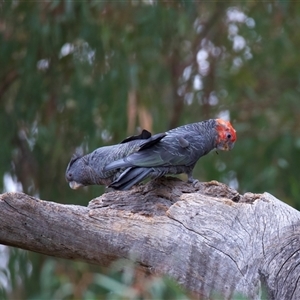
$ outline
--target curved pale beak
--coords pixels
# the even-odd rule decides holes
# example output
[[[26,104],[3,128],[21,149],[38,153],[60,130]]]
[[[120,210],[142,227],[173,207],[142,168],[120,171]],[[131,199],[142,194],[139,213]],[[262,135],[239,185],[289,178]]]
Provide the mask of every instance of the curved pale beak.
[[[218,147],[218,149],[226,151],[228,151],[232,150],[232,149],[234,146],[235,142],[228,142],[224,144],[223,145]]]
[[[227,152],[228,151],[233,149],[235,142],[230,142],[227,144],[226,145],[227,150],[226,148]]]

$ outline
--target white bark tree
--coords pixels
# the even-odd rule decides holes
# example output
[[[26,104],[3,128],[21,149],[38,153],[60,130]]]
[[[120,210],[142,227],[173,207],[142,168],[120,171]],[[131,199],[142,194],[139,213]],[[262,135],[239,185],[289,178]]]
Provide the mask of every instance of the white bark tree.
[[[172,277],[185,287],[205,299],[217,294],[228,300],[237,294],[253,299],[259,299],[263,288],[270,299],[300,299],[300,213],[296,210],[267,193],[259,194],[246,193],[242,195],[223,184],[214,181],[193,186],[174,178],[163,178],[124,192],[109,192],[91,201],[87,207],[75,205],[64,205],[48,201],[40,200],[22,193],[7,193],[0,195],[0,243],[6,245],[67,259],[74,259],[105,266],[119,258],[133,258],[143,269],[153,274],[166,274]]]

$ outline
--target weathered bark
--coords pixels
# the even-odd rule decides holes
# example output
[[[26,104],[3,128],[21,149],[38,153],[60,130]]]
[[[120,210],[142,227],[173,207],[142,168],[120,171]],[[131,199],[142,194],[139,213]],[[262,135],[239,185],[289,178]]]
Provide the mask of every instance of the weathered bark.
[[[258,299],[263,288],[271,299],[300,299],[300,235],[300,213],[267,193],[261,194],[248,193],[241,195],[224,185],[214,181],[193,186],[177,179],[163,178],[138,187],[126,192],[109,192],[91,201],[88,207],[73,205],[64,205],[37,199],[21,193],[7,193],[0,196],[0,243],[62,258],[75,259],[102,265],[107,265],[117,258],[132,258],[151,273],[167,274],[175,279],[182,285],[206,299],[217,293],[228,300],[238,293],[252,299]]]

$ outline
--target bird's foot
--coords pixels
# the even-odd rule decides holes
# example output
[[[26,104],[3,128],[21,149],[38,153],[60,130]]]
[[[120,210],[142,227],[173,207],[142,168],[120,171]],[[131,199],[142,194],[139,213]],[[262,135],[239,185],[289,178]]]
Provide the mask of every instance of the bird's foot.
[[[194,179],[193,177],[188,177],[188,181],[187,182],[192,184],[194,187],[199,183],[200,183],[198,179]]]
[[[104,193],[107,193],[115,191],[115,189],[109,186],[106,186],[105,189]]]

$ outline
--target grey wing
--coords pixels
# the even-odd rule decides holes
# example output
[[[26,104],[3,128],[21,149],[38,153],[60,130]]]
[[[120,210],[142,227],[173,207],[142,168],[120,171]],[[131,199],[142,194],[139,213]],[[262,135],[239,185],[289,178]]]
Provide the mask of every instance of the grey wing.
[[[148,131],[144,129],[143,129],[141,133],[138,135],[136,135],[130,136],[120,142],[120,144],[129,142],[135,140],[145,140],[150,138],[151,137],[151,133]]]
[[[120,160],[113,162],[106,166],[106,170],[110,170],[119,168],[132,167],[147,167],[170,166],[188,166],[194,164],[198,159],[202,155],[206,154],[203,148],[203,152],[201,147],[195,145],[195,138],[191,135],[183,136],[167,137],[154,146],[149,148],[143,149],[124,158]]]

